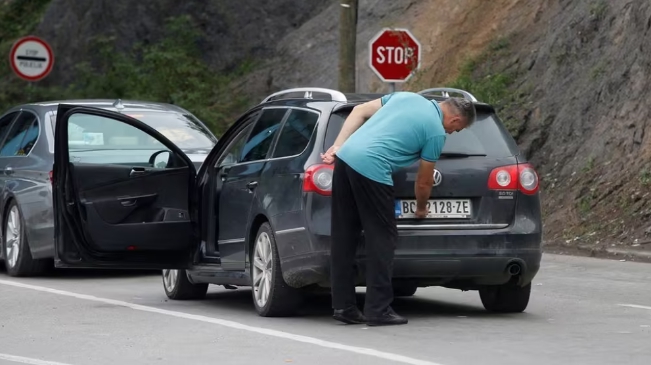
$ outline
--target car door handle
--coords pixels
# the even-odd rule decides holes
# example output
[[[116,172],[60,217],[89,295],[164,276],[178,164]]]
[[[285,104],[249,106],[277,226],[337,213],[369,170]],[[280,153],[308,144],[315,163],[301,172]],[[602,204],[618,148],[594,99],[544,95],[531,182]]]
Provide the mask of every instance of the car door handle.
[[[131,169],[130,176],[130,177],[143,175],[144,173],[145,175],[146,171],[144,167],[134,167]]]
[[[257,181],[253,181],[251,182],[250,182],[246,185],[247,189],[252,190],[256,188],[258,184],[258,182]]]
[[[153,201],[157,198],[158,194],[156,193],[152,193],[154,194],[147,194],[143,195],[133,196],[118,197],[117,199],[120,203],[122,206],[127,207],[133,206],[140,202],[141,203],[145,203]]]

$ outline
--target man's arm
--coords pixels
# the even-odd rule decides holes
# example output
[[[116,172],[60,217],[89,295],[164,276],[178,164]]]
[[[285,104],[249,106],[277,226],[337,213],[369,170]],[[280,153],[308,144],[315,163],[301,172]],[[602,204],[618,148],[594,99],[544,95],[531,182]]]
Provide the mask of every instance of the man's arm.
[[[434,175],[435,162],[431,162],[421,159],[414,187],[415,191],[415,195],[417,202],[417,207],[416,216],[419,218],[424,218],[428,213],[427,206],[427,202],[429,198],[434,180],[433,173]]]
[[[382,107],[381,99],[375,99],[375,100],[355,106],[345,121],[339,134],[334,144],[336,146],[340,146],[375,113]]]

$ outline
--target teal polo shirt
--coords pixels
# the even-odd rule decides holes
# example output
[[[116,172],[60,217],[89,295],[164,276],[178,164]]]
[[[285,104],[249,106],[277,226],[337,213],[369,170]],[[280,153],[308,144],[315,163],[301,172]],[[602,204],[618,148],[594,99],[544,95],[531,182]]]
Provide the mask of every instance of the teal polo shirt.
[[[388,185],[393,186],[392,174],[399,169],[409,166],[420,159],[433,162],[438,160],[447,136],[442,123],[443,116],[440,107],[436,101],[431,101],[418,94],[410,92],[396,92],[381,97],[382,107],[345,141],[336,154],[343,161],[360,174],[374,181]]]

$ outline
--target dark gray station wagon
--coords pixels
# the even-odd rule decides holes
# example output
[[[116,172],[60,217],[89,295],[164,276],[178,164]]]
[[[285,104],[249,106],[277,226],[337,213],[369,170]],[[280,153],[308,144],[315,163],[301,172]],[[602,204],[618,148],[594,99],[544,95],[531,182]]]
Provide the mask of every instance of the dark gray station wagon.
[[[152,127],[165,135],[181,149],[193,162],[197,168],[218,140],[206,126],[188,111],[174,105],[141,101],[117,100],[72,100],[32,103],[15,106],[0,116],[0,220],[1,224],[0,261],[4,260],[7,273],[11,276],[26,276],[42,274],[53,266],[54,250],[54,221],[51,178],[54,160],[54,133],[58,104],[67,102],[82,106],[98,108],[128,115]],[[77,117],[68,123],[69,149],[69,160],[74,163],[110,164],[114,163],[129,164],[135,167],[147,167],[154,163],[166,164],[158,154],[154,161],[149,159],[160,145],[150,143],[151,138],[142,134],[130,135],[131,130],[103,124],[103,119],[92,116],[84,118]]]
[[[202,298],[210,283],[228,287],[251,286],[254,306],[261,316],[293,315],[299,309],[302,298],[310,289],[329,286],[330,217],[332,166],[323,164],[319,156],[333,143],[347,115],[355,105],[382,95],[346,95],[334,90],[315,88],[297,88],[274,93],[241,116],[219,140],[197,172],[189,157],[169,139],[145,123],[119,113],[76,105],[60,105],[57,113],[54,176],[54,197],[56,216],[56,265],[60,267],[98,267],[162,269],[165,292],[172,299]],[[394,269],[395,294],[405,296],[413,295],[418,287],[437,286],[465,290],[478,290],[485,309],[498,312],[519,312],[527,309],[532,281],[539,269],[541,258],[541,213],[537,173],[524,157],[491,106],[477,101],[472,95],[462,90],[439,88],[420,91],[424,98],[442,100],[454,92],[475,102],[478,118],[472,127],[449,136],[438,164],[431,193],[429,218],[414,219],[414,182],[418,164],[394,173],[399,236]],[[149,140],[153,158],[164,155],[165,164],[148,165],[74,160],[71,124],[99,117],[107,127],[123,130]],[[360,237],[357,265],[359,286],[365,286],[364,237]]]

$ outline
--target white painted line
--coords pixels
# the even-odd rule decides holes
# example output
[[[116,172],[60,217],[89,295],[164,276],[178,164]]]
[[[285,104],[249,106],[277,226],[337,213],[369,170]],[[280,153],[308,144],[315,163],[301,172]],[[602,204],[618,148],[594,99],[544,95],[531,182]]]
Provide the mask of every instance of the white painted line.
[[[641,309],[651,310],[651,306],[647,306],[631,304],[618,304],[618,306],[634,308]]]
[[[136,310],[161,314],[174,317],[199,321],[274,337],[287,339],[293,341],[306,343],[326,348],[340,350],[379,358],[412,365],[441,365],[441,364],[368,348],[358,347],[323,340],[316,338],[269,329],[247,325],[237,322],[227,320],[175,311],[166,310],[154,307],[147,306],[116,300],[71,292],[45,287],[4,280],[0,280],[0,284],[10,286],[54,294],[129,308]],[[50,363],[35,363],[35,365],[45,365]],[[56,363],[51,363],[53,365],[61,365]]]
[[[70,365],[58,362],[48,361],[30,358],[11,355],[5,354],[0,353],[0,360],[5,360],[18,363],[36,365]]]

